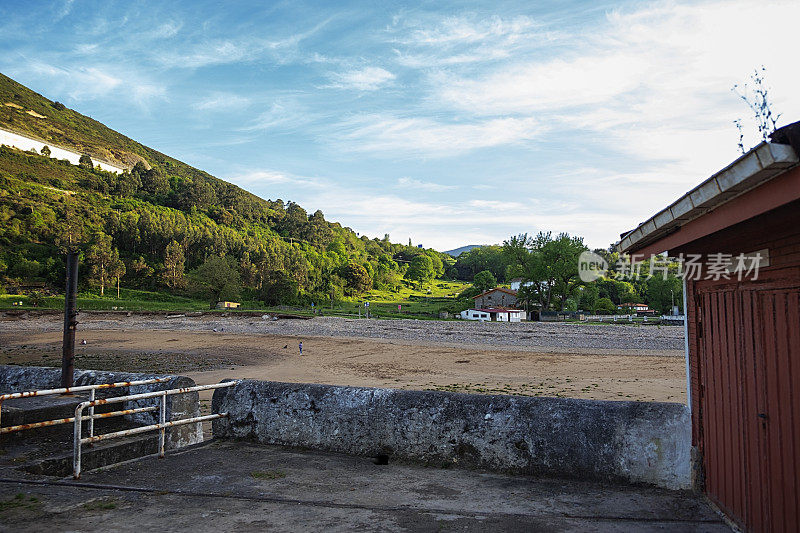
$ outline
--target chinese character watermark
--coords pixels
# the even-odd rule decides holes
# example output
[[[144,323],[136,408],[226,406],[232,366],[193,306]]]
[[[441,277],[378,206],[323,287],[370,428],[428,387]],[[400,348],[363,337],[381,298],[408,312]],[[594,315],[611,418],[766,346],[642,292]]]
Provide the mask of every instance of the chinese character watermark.
[[[579,274],[581,280],[588,283],[604,278],[614,279],[620,281],[634,281],[659,277],[665,280],[671,276],[689,281],[699,281],[703,280],[718,281],[734,280],[738,281],[758,279],[760,267],[769,265],[768,258],[760,252],[733,254],[729,253],[691,254],[681,254],[677,257],[669,257],[661,255],[652,255],[648,257],[641,255],[620,255],[612,269],[607,260],[595,253],[587,251],[582,253],[579,259]]]

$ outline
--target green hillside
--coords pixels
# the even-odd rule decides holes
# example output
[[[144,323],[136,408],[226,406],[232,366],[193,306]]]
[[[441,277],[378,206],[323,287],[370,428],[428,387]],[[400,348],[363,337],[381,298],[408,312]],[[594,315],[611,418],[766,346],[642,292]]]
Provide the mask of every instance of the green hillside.
[[[81,251],[81,285],[106,289],[117,282],[130,289],[154,290],[211,301],[242,298],[274,305],[355,297],[371,289],[394,290],[404,285],[425,283],[442,275],[453,260],[437,252],[391,243],[388,238],[371,240],[326,219],[320,210],[310,215],[297,203],[266,200],[134,141],[96,121],[47,98],[0,74],[0,127],[33,136],[99,158],[123,164],[132,170],[121,175],[0,146],[0,288],[10,291],[59,290],[64,282],[64,251],[73,246]]]

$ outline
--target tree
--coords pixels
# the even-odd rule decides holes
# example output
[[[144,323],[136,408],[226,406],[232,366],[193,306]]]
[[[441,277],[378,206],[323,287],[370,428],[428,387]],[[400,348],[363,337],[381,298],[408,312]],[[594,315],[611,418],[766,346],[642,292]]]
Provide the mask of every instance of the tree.
[[[140,284],[143,281],[149,281],[154,273],[154,269],[150,267],[142,256],[139,257],[130,262],[130,269],[135,276],[140,280]]]
[[[93,162],[90,156],[85,154],[84,154],[80,156],[78,165],[83,168],[89,169],[93,169]]]
[[[670,312],[673,304],[678,305],[682,307],[682,285],[681,280],[676,277],[671,276],[664,279],[664,276],[654,276],[647,280],[646,296],[649,307],[658,311],[664,315]]]
[[[85,241],[85,219],[80,214],[76,213],[76,208],[75,204],[77,201],[72,198],[70,194],[64,197],[65,203],[63,208],[62,219],[56,226],[54,243],[61,253],[66,253],[76,251]]]
[[[581,287],[580,296],[578,302],[578,308],[592,313],[596,312],[598,300],[599,300],[599,288],[597,284],[593,282]]]
[[[345,289],[345,293],[349,296],[362,293],[371,288],[372,284],[372,280],[366,268],[358,263],[351,261],[342,267],[340,276],[344,279],[346,284]]]
[[[262,293],[262,299],[266,305],[290,304],[294,302],[298,293],[298,284],[285,271],[274,271],[269,273],[263,284]]]
[[[407,271],[406,270],[405,278],[421,284],[431,281],[434,277],[435,272],[434,271],[432,262],[429,256],[425,254],[419,254],[411,262]]]
[[[116,181],[115,192],[117,195],[124,196],[132,196],[138,191],[141,186],[141,180],[140,175],[134,172],[123,172]]]
[[[198,177],[192,181],[184,184],[178,196],[178,205],[182,210],[189,211],[193,207],[199,210],[205,210],[216,201],[214,189],[203,179]]]
[[[475,275],[473,282],[473,286],[481,292],[486,291],[497,286],[497,281],[493,274],[489,270],[485,270]]]
[[[582,283],[579,277],[578,266],[578,259],[581,253],[587,249],[581,237],[573,237],[566,233],[562,233],[553,238],[551,233],[540,232],[535,238],[529,238],[525,233],[504,242],[503,252],[510,262],[509,272],[523,279],[538,296],[540,308],[546,310],[556,307],[563,311],[569,298],[575,295]]]
[[[603,297],[597,300],[596,307],[596,312],[603,314],[614,314],[616,311],[616,307],[612,301],[608,298]]]
[[[125,275],[126,269],[124,262],[119,258],[119,251],[115,248],[112,253],[113,255],[112,260],[110,264],[109,271],[109,275],[111,279],[116,278],[117,292],[117,299],[121,298],[120,297],[120,281],[121,277]]]
[[[205,288],[209,295],[212,303],[227,300],[234,300],[238,299],[241,288],[241,281],[240,276],[235,259],[230,256],[223,257],[217,256],[211,256],[205,260],[203,264],[192,273],[192,277],[197,284]]]
[[[625,281],[621,281],[613,279],[604,278],[592,283],[597,284],[599,289],[599,296],[608,298],[617,305],[625,303],[636,303],[640,302],[640,298],[632,283]]]
[[[184,281],[184,272],[185,258],[182,246],[177,242],[173,240],[167,246],[164,253],[163,270],[162,268],[161,278],[168,287],[173,288],[183,287]]]
[[[42,156],[49,157],[51,156],[51,152],[50,148],[46,145],[45,146],[44,145],[40,151],[40,152]]]
[[[139,173],[138,174],[141,185],[141,189],[146,193],[152,196],[160,196],[166,194],[169,190],[169,183],[167,178],[161,171],[156,168],[152,168]]]
[[[498,246],[481,246],[472,249],[459,255],[455,263],[454,267],[458,272],[459,279],[468,280],[472,280],[477,273],[488,269],[494,275],[496,279],[501,281],[506,279],[506,273],[509,263],[509,259],[504,252],[504,249]]]
[[[119,253],[117,249],[112,247],[112,237],[102,232],[97,232],[94,237],[94,241],[87,253],[86,258],[90,268],[90,280],[99,285],[101,297],[104,295],[104,289],[110,279],[116,278],[120,270],[124,270],[124,266],[119,258]]]

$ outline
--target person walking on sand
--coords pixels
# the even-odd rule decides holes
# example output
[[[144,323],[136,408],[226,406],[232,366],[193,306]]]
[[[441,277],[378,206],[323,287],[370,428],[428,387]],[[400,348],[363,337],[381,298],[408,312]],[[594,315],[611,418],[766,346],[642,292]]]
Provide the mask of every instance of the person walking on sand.
[[[301,356],[302,356],[303,348],[303,344],[301,340],[299,343],[299,351]]]

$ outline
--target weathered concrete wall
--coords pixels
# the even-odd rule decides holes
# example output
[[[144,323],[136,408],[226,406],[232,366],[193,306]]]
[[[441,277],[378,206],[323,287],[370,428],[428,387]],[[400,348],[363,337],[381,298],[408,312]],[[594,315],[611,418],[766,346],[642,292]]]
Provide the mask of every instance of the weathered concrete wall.
[[[135,373],[82,370],[76,369],[74,375],[75,386],[151,379],[169,377],[169,381],[159,383],[112,389],[97,390],[96,398],[104,398],[132,394],[194,386],[197,384],[189,377]],[[0,393],[19,392],[31,390],[60,388],[61,370],[47,367],[28,367],[5,365],[0,365]],[[191,417],[200,415],[198,393],[193,393],[168,396],[166,417],[168,421]],[[167,430],[167,447],[172,449],[203,442],[202,424],[184,424]],[[124,416],[128,420],[139,425],[148,425],[158,422],[158,411]],[[124,409],[154,405],[158,405],[158,398],[119,403]]]
[[[25,151],[33,149],[40,153],[43,147],[47,145],[50,150],[50,157],[57,159],[66,159],[72,164],[77,165],[82,154],[38,139],[6,130],[0,128],[0,145],[5,145],[14,147]],[[93,157],[92,159],[94,166],[106,171],[113,172],[119,174],[124,171],[124,167],[106,161],[102,161]]]
[[[214,421],[214,436],[220,438],[248,438],[264,443],[325,450],[368,456],[382,455],[436,465],[458,465],[525,474],[611,481],[641,482],[674,489],[690,487],[690,420],[687,408],[681,404],[596,401],[571,399],[498,396],[251,381],[245,380],[234,387],[216,390],[213,399],[213,412],[229,412],[229,418]]]

